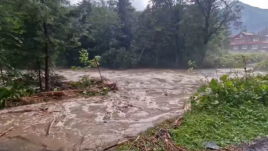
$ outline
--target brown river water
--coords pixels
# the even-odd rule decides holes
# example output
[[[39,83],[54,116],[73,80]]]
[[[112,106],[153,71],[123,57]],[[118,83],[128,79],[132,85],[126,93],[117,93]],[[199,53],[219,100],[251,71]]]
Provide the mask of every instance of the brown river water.
[[[167,70],[145,69],[136,69],[134,70],[102,70],[103,77],[116,82],[119,88],[118,92],[111,92],[106,96],[101,96],[86,98],[80,98],[22,106],[3,110],[0,111],[0,133],[12,127],[15,128],[4,136],[0,138],[0,151],[66,151],[99,150],[123,140],[134,137],[152,127],[168,119],[183,115],[183,110],[184,102],[186,102],[191,94],[195,92],[196,88],[201,85],[203,80],[214,78],[230,72],[230,69],[216,70],[201,70],[188,73],[187,70]],[[64,76],[69,80],[79,80],[81,76],[86,75],[93,77],[98,77],[98,72],[92,70],[88,72],[67,70],[57,70],[56,72]],[[21,110],[24,109],[36,109],[36,111],[17,113],[6,113],[12,111]],[[50,129],[49,135],[46,135],[48,127],[50,126],[51,121],[54,121]],[[43,112],[42,109],[47,109],[47,112]]]

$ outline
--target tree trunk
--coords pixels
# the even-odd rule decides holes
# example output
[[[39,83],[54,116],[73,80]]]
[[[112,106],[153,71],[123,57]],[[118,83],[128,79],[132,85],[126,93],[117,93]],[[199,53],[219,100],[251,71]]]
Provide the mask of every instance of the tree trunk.
[[[177,67],[178,69],[179,65],[179,55],[176,51],[176,55],[175,53],[176,56],[175,61],[175,67]]]
[[[151,35],[147,41],[146,42],[144,48],[143,48],[141,53],[139,57],[139,61],[141,61],[141,59],[148,44],[152,38],[153,36],[153,34],[151,34]]]
[[[44,49],[45,53],[45,90],[48,91],[49,91],[49,61],[48,46],[48,38],[47,25],[45,21],[43,24],[44,33],[45,37],[45,45]]]
[[[42,84],[41,71],[41,69],[39,57],[38,56],[37,61],[38,74],[39,86],[41,93],[43,91]]]
[[[102,82],[103,80],[100,69],[98,64],[97,63],[97,68],[100,75],[100,78]]]
[[[0,64],[0,68],[1,76],[3,84],[5,84],[5,82],[4,77],[2,64]]]
[[[179,65],[179,54],[177,44],[177,37],[178,36],[174,35],[174,42],[175,56],[175,67],[178,67]]]
[[[44,38],[45,44],[44,50],[45,56],[45,90],[48,91],[49,91],[49,57],[48,46],[49,34],[48,36],[47,24],[45,20],[44,19],[43,25],[45,40]],[[44,4],[44,0],[40,0],[42,1],[40,2]]]
[[[39,88],[41,92],[43,91],[42,84],[41,69],[40,59],[38,55],[37,57],[37,61],[36,59],[37,67],[37,72],[38,76]],[[34,45],[37,52],[37,46],[35,41],[33,40]]]
[[[204,45],[201,52],[200,51],[201,55],[200,53],[200,58],[199,62],[196,63],[201,65],[199,66],[202,67],[203,67],[203,63],[205,59],[206,55],[207,50],[206,52],[207,47],[208,46]]]
[[[159,58],[158,45],[157,47],[156,54],[155,63],[155,67],[158,67]]]
[[[158,52],[156,58],[155,62],[155,66],[158,67],[159,57],[158,56]]]

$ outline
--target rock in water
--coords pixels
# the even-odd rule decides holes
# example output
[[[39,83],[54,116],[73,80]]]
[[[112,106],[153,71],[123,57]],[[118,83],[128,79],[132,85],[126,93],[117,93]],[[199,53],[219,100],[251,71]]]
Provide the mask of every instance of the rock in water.
[[[218,150],[221,148],[214,142],[208,142],[206,143],[205,144],[205,148],[207,149],[214,150]]]

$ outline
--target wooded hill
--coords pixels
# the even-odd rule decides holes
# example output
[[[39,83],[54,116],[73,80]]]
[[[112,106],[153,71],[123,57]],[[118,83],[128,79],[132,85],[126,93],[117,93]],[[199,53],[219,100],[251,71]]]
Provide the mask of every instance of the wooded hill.
[[[242,31],[245,27],[248,32],[252,32],[257,33],[264,29],[268,26],[268,9],[263,9],[256,7],[251,6],[247,4],[240,2],[239,1],[239,5],[240,5],[243,7],[242,12],[242,18],[241,20],[243,24]],[[235,34],[236,34],[242,30],[238,30],[232,29],[232,33]]]

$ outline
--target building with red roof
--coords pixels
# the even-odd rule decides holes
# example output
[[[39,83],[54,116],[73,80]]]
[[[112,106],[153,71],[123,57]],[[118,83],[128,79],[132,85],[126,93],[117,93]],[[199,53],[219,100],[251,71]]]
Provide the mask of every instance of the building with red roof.
[[[238,34],[231,38],[231,51],[240,52],[256,52],[267,51],[268,53],[268,36],[263,36],[257,35],[250,33],[244,32],[242,32]]]

